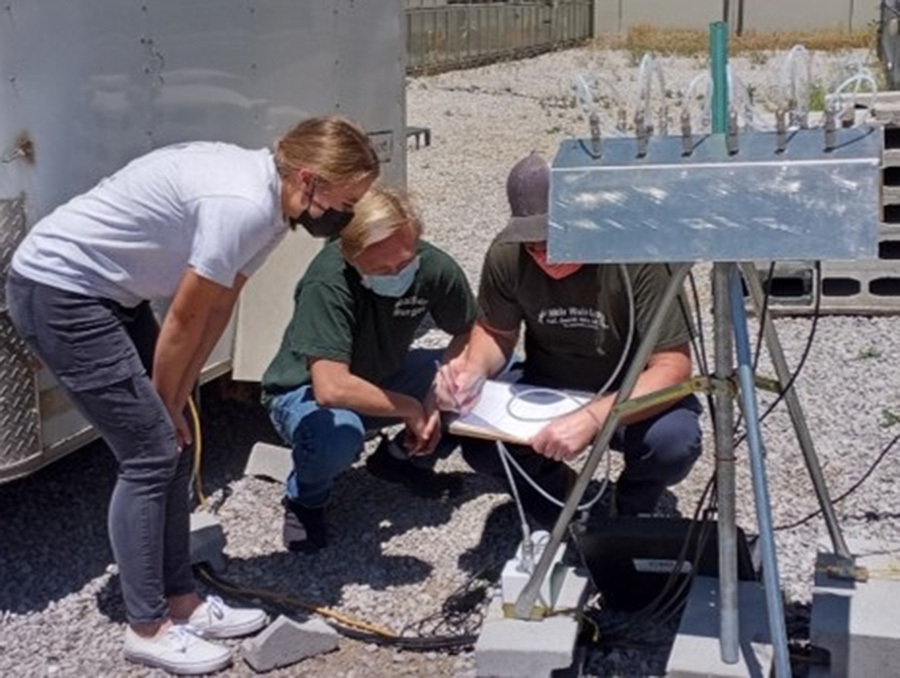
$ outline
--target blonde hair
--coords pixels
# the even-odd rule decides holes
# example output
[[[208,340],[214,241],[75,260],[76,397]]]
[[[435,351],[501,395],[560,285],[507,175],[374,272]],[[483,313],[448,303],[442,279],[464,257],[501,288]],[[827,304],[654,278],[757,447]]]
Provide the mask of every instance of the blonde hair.
[[[422,235],[423,229],[421,218],[410,196],[407,192],[382,186],[374,186],[355,204],[353,220],[340,232],[341,247],[344,255],[348,260],[352,260],[368,247],[389,237],[399,230],[408,229],[418,238]]]
[[[377,179],[380,170],[378,158],[368,137],[363,130],[346,119],[336,116],[321,116],[308,119],[298,124],[275,144],[274,158],[278,173],[283,178],[302,168],[310,169],[327,184],[345,185],[366,179]]]

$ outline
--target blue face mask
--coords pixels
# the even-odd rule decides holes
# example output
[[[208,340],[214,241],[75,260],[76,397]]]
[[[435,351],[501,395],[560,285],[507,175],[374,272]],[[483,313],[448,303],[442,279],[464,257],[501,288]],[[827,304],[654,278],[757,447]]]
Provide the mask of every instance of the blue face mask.
[[[392,275],[370,275],[360,273],[363,286],[380,296],[398,298],[403,296],[410,287],[420,266],[420,258],[417,254],[413,260],[397,273]]]

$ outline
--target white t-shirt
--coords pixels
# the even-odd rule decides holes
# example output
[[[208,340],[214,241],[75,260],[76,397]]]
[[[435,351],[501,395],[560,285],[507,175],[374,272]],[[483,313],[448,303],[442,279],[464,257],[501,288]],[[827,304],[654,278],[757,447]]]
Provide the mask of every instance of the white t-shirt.
[[[46,216],[30,231],[13,256],[12,268],[27,278],[65,290],[94,297],[109,298],[131,308],[142,301],[171,298],[188,266],[203,277],[230,288],[237,274],[252,275],[286,233],[281,204],[281,185],[270,150],[249,150],[223,143],[196,142],[165,147],[136,159],[86,193],[76,197]]]

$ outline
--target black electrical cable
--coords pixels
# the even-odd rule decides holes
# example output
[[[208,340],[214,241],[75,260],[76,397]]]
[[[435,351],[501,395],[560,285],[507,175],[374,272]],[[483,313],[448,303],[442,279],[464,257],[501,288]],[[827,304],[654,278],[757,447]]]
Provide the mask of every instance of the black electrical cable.
[[[777,406],[792,387],[802,370],[811,351],[814,341],[820,316],[821,294],[817,294],[813,313],[813,317],[809,335],[800,359],[787,384],[780,390],[776,399],[772,402],[758,419],[758,424],[762,424],[763,422]],[[743,433],[735,439],[734,446],[736,447],[741,444],[746,437],[746,433]],[[817,279],[820,279],[820,274],[821,262],[815,262]]]
[[[772,279],[774,275],[775,261],[770,263],[764,290],[763,306],[760,314],[759,325],[753,363],[753,373],[755,374],[757,370],[764,338],[765,325],[768,320],[768,310],[771,293]],[[743,417],[743,411],[739,411],[737,419],[734,426],[735,431],[741,428]]]
[[[695,507],[691,522],[675,563],[660,591],[650,603],[634,613],[625,621],[610,625],[601,624],[596,618],[592,619],[601,641],[628,639],[633,640],[632,633],[636,632],[645,638],[647,624],[653,623],[657,615],[665,614],[673,604],[677,604],[680,599],[680,594],[693,579],[697,569],[697,562],[702,551],[698,551],[692,560],[690,572],[683,579],[674,592],[672,590],[678,582],[683,566],[687,561],[687,554],[694,531],[699,524],[701,531],[709,525],[705,519],[702,523],[698,519],[708,500],[714,502],[710,493],[714,484],[715,474],[707,483]]]
[[[864,474],[849,488],[837,497],[831,501],[832,504],[836,504],[842,501],[855,492],[873,473],[896,443],[900,440],[900,434],[898,434],[883,448]],[[821,514],[823,510],[819,509],[794,522],[777,526],[772,529],[779,531],[794,529],[808,522]]]
[[[765,325],[768,320],[768,311],[775,266],[775,262],[771,262],[767,275],[763,305],[760,315],[759,322],[759,327],[753,363],[753,371],[756,372],[758,367],[764,336]]]
[[[447,634],[460,636],[475,635],[483,620],[483,614],[480,609],[486,597],[487,591],[491,584],[499,578],[502,562],[493,562],[472,575],[445,600],[439,611],[403,627],[400,632],[400,637],[407,637],[407,633],[412,632],[419,638],[441,636],[443,630]],[[473,586],[479,580],[485,583],[479,587]]]
[[[359,641],[411,651],[423,652],[445,650],[453,652],[460,651],[473,647],[477,639],[477,633],[463,633],[451,635],[434,635],[422,637],[383,634],[354,628],[333,618],[326,618],[326,622],[340,634]],[[202,565],[197,568],[203,580],[227,595],[264,608],[269,612],[291,616],[300,612],[304,614],[315,613],[315,608],[290,602],[283,595],[272,593],[263,597],[259,591],[245,591],[239,586],[217,575]],[[458,591],[468,586],[481,575],[481,571],[468,579]]]

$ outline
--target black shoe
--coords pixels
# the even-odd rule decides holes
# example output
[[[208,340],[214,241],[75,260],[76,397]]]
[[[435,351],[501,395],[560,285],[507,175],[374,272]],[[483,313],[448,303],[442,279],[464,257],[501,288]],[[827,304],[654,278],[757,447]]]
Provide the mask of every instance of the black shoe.
[[[283,541],[286,548],[292,552],[311,554],[327,547],[327,534],[324,507],[310,508],[304,506],[285,497],[282,502],[285,509],[283,527]]]
[[[436,499],[446,496],[452,497],[460,494],[462,490],[462,480],[456,475],[437,473],[432,469],[418,466],[409,460],[397,458],[390,450],[391,445],[397,444],[384,436],[377,448],[366,460],[366,468],[373,475],[385,481],[403,486],[413,494],[423,498]]]

